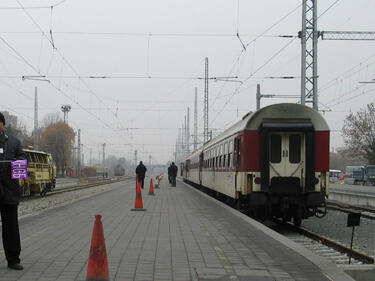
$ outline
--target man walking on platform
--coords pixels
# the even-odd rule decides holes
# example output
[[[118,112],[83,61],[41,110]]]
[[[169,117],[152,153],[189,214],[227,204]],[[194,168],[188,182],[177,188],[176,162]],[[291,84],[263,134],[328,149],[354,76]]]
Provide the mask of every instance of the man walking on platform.
[[[0,111],[0,206],[2,229],[2,234],[3,246],[9,269],[21,270],[24,268],[20,263],[20,258],[21,246],[18,221],[18,206],[20,199],[20,187],[17,179],[11,179],[11,160],[21,160],[26,159],[26,156],[22,149],[20,140],[13,136],[8,136],[3,129],[5,125],[5,120],[4,116]]]
[[[142,161],[140,161],[138,166],[136,168],[136,173],[138,177],[138,181],[141,183],[141,187],[143,190],[144,186],[144,182],[145,174],[147,170],[148,169],[144,166]]]
[[[170,181],[172,185],[172,186],[176,186],[176,180],[178,169],[174,162],[173,161],[171,165],[168,169],[168,173],[170,176]]]

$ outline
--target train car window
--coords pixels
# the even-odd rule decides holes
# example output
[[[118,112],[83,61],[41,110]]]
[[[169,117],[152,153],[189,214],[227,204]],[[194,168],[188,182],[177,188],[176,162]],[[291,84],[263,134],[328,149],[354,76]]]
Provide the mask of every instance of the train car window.
[[[270,142],[270,159],[271,163],[280,163],[281,161],[281,136],[279,135],[271,135]]]
[[[292,163],[299,163],[301,160],[301,136],[299,135],[290,135],[289,138],[289,162]]]
[[[228,153],[227,165],[228,169],[231,165],[231,153]]]
[[[226,165],[226,154],[224,154],[223,159],[223,166],[225,169]]]
[[[220,154],[219,159],[219,167],[223,167],[221,166],[222,162],[222,156]]]

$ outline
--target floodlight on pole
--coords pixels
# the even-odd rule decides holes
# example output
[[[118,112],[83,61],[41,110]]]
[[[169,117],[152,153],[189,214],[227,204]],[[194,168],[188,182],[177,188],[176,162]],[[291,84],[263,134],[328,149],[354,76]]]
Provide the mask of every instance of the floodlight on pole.
[[[72,111],[71,110],[71,105],[63,105],[62,104],[61,109],[64,114],[64,123],[67,123],[68,117],[68,112]]]

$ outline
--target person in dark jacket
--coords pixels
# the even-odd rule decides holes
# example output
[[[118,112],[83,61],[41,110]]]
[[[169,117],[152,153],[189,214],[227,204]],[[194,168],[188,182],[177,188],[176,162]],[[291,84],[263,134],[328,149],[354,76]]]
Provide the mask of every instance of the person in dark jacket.
[[[142,190],[144,187],[144,182],[145,176],[147,169],[143,164],[143,163],[144,162],[140,161],[138,166],[136,168],[136,173],[138,177],[138,181],[141,185]]]
[[[11,167],[10,160],[19,160],[26,159],[26,156],[22,149],[20,140],[13,136],[8,136],[4,130],[5,122],[4,116],[0,111],[0,207],[2,226],[2,234],[3,246],[9,269],[22,270],[23,266],[21,265],[19,255],[20,257],[21,247],[18,220],[18,208],[21,192],[18,181],[17,179],[11,179]]]
[[[168,169],[168,173],[170,178],[170,183],[171,181],[174,186],[176,182],[176,180],[178,170],[178,168],[173,161],[172,163]]]
[[[168,176],[169,184],[171,184],[171,166],[173,164],[170,164],[170,166],[168,168]]]

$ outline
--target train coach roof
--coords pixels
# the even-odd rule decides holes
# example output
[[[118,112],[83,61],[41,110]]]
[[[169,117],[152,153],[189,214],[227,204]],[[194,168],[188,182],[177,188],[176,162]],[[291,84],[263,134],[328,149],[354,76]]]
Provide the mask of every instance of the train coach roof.
[[[276,104],[265,107],[255,112],[251,112],[244,116],[241,120],[225,131],[218,136],[206,143],[204,147],[210,146],[212,143],[216,143],[217,140],[224,139],[238,132],[245,130],[258,130],[261,126],[265,120],[273,120],[274,122],[281,123],[285,120],[285,122],[292,120],[302,120],[301,124],[305,121],[309,121],[312,125],[316,131],[328,131],[329,127],[327,123],[323,117],[315,110],[311,108],[304,105],[299,104],[287,103],[279,103],[281,104]]]

